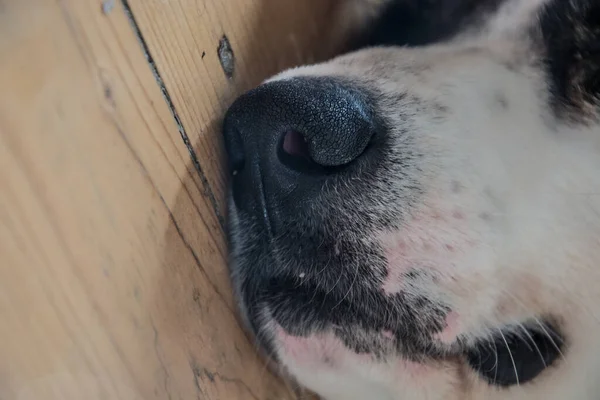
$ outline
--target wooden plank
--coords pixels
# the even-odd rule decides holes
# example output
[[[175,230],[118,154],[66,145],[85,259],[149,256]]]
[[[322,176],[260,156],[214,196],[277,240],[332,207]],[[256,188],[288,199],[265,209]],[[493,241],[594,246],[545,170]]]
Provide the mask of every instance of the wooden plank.
[[[218,160],[222,159],[220,135],[220,123],[224,110],[237,95],[255,85],[267,77],[285,68],[322,59],[328,50],[322,46],[327,30],[332,27],[327,23],[335,9],[335,0],[128,0],[140,30],[186,131],[195,150],[200,164],[218,204],[222,204],[225,176]],[[235,58],[235,69],[232,77],[228,78],[222,69],[217,50],[224,35],[228,38]]]
[[[47,0],[0,1],[0,242],[0,399],[30,400],[267,399],[292,399],[291,391],[266,371],[236,319],[224,263],[225,249],[221,227],[213,211],[211,202],[189,172],[193,169],[171,114],[141,50],[121,3],[102,7],[100,0]]]

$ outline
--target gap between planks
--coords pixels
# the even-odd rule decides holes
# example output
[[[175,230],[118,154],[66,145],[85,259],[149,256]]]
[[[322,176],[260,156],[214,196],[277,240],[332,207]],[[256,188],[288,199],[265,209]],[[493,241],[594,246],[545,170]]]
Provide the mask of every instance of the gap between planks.
[[[155,63],[149,48],[145,40],[133,13],[128,0],[121,0],[125,12],[136,37],[141,47],[146,60],[151,70],[160,89],[164,99],[174,119],[181,137],[189,153],[193,165],[202,183],[204,192],[207,196],[217,217],[221,227],[224,232],[226,228],[225,219],[220,206],[199,161],[182,121],[167,88]]]

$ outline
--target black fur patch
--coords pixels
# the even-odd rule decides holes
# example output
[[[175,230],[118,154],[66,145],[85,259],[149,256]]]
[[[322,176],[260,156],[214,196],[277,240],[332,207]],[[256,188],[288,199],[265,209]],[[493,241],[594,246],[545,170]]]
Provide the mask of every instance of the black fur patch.
[[[433,335],[443,329],[448,308],[442,304],[434,303],[423,296],[411,295],[402,292],[392,296],[385,295],[381,287],[386,274],[386,261],[377,245],[351,241],[329,235],[315,233],[296,238],[296,232],[290,230],[287,237],[275,238],[273,242],[248,249],[239,260],[244,264],[239,276],[243,280],[242,295],[252,327],[262,345],[276,358],[269,335],[260,325],[266,309],[270,315],[288,334],[303,337],[333,328],[334,334],[351,350],[357,353],[370,353],[376,356],[382,355],[381,338],[383,330],[392,333],[397,352],[410,359],[422,360],[424,356],[438,357],[430,345]],[[278,257],[266,246],[275,246],[277,254],[286,254],[283,267],[268,255]],[[310,237],[319,238],[318,243],[310,244]]]
[[[545,53],[544,62],[550,81],[551,99],[552,105],[560,116],[578,120],[598,116],[598,97],[600,93],[600,2],[596,0],[554,0],[545,6],[540,15],[537,36],[541,41],[541,47]]]
[[[477,24],[494,11],[507,0],[393,0],[387,5],[376,20],[363,32],[354,39],[352,50],[373,46],[416,46],[425,45],[450,39],[467,27]]]
[[[522,329],[506,331],[499,330],[491,339],[482,341],[467,352],[467,358],[470,365],[474,369],[492,385],[504,387],[527,383],[535,378],[548,367],[552,366],[562,354],[564,342],[555,325],[547,322],[536,322],[523,325]]]

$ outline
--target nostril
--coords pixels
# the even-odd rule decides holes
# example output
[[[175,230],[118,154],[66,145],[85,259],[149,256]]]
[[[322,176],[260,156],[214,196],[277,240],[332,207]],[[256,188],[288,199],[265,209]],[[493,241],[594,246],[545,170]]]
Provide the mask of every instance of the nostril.
[[[245,161],[245,158],[243,152],[239,151],[232,151],[234,152],[229,152],[229,156],[230,172],[235,175],[236,174],[243,169]]]
[[[288,131],[284,136],[282,147],[284,152],[290,155],[295,157],[310,158],[308,146],[306,140],[302,134],[296,131]]]
[[[308,142],[303,134],[295,130],[289,130],[282,135],[278,150],[278,157],[280,162],[287,167],[298,172],[305,173],[316,173],[322,170],[323,168],[312,160],[310,153]]]

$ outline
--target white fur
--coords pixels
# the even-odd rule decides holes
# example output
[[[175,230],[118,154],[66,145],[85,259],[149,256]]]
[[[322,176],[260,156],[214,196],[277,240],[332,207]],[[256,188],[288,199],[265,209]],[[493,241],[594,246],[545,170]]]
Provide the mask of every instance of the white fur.
[[[406,106],[394,122],[399,127],[410,117],[415,145],[425,156],[420,180],[427,190],[419,212],[423,218],[410,220],[398,231],[381,233],[382,243],[392,243],[388,251],[398,252],[397,244],[404,246],[395,268],[403,268],[401,260],[417,262],[439,279],[408,290],[424,291],[451,304],[457,319],[443,340],[452,341],[459,333],[471,338],[484,336],[497,327],[547,312],[560,317],[569,342],[564,359],[530,383],[505,389],[493,388],[470,371],[453,364],[417,365],[399,359],[383,361],[359,359],[341,346],[320,348],[335,358],[330,365],[300,360],[286,351],[286,339],[279,336],[279,354],[287,371],[301,383],[329,400],[492,399],[592,399],[600,397],[600,327],[598,307],[600,298],[600,126],[572,126],[554,119],[544,98],[545,78],[527,58],[529,47],[513,38],[517,27],[524,26],[544,0],[515,0],[506,5],[480,34],[480,42],[469,39],[424,49],[372,49],[342,57],[325,64],[289,70],[272,79],[277,80],[303,75],[339,75],[365,81],[383,91],[409,93],[427,104],[439,104],[448,111],[441,117]],[[313,351],[326,343],[315,337]],[[306,352],[311,353],[311,343],[306,343]]]

